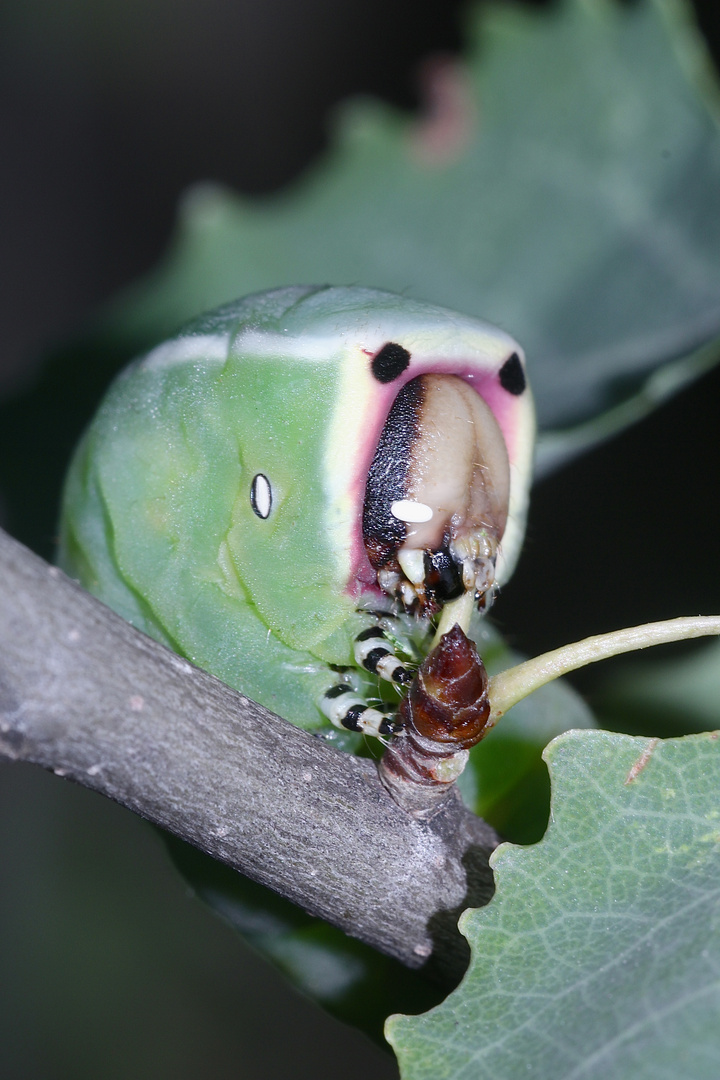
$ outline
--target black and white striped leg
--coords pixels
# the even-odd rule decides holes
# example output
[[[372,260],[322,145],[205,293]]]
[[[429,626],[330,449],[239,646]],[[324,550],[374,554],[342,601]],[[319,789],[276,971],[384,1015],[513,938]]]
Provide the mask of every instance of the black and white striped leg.
[[[401,686],[407,686],[412,682],[413,674],[409,669],[398,660],[393,651],[392,646],[383,630],[379,627],[371,627],[358,634],[354,643],[354,653],[356,661],[360,666],[386,680]]]
[[[320,709],[336,727],[375,736],[389,735],[397,732],[402,728],[393,715],[387,715],[382,705],[378,708],[369,707],[349,684],[339,684],[330,688],[323,696],[320,703]],[[395,709],[389,703],[387,709]]]

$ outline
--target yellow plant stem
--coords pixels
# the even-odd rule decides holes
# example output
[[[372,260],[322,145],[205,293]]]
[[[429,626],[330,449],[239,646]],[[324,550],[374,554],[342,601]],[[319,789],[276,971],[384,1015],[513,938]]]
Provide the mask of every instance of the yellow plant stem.
[[[444,634],[450,631],[454,625],[458,624],[465,634],[469,634],[471,620],[475,605],[474,593],[470,591],[465,591],[456,599],[446,603],[442,610],[431,648],[435,648]]]

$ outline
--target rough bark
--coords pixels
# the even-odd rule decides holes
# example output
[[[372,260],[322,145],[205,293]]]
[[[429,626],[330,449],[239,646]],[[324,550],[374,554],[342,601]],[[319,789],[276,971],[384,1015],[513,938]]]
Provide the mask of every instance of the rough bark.
[[[419,820],[401,809],[379,782],[374,763],[342,753],[268,712],[131,627],[104,605],[0,530],[0,757],[33,762],[102,793],[360,939],[412,967],[422,967],[435,950],[432,964],[452,976],[462,969],[465,950],[454,925],[460,909],[485,903],[493,891],[487,856],[498,840],[490,828],[467,810],[453,792],[430,820]]]

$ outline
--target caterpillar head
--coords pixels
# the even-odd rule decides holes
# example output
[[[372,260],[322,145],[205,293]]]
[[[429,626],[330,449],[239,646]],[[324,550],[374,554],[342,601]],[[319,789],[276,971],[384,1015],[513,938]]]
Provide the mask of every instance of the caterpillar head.
[[[66,495],[63,561],[85,584],[141,625],[159,626],[170,642],[205,666],[220,649],[228,658],[218,670],[227,673],[234,650],[255,648],[259,663],[265,629],[292,649],[310,649],[334,633],[368,591],[397,597],[410,610],[431,614],[460,592],[482,600],[512,569],[522,539],[534,433],[532,404],[520,348],[506,333],[448,310],[376,290],[351,287],[278,289],[238,301],[201,318],[130,367],[115,383],[93,423],[71,473]]]
[[[355,594],[371,586],[400,599],[407,608],[434,615],[446,601],[468,592],[483,606],[495,585],[510,577],[523,537],[534,436],[534,413],[520,346],[503,331],[448,310],[368,289],[325,289],[308,296],[298,308],[307,319],[312,311],[313,333],[319,351],[332,356],[338,372],[338,390],[327,433],[324,474],[328,500],[328,525],[347,591]]]

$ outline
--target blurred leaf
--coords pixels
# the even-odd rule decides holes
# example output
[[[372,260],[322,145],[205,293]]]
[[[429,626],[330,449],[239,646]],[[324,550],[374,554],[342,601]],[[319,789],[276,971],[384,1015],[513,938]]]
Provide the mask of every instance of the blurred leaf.
[[[710,71],[699,40],[678,0],[646,0],[626,7],[603,0],[567,0],[542,13],[507,4],[473,11],[465,66],[437,68],[428,86],[433,113],[418,124],[375,102],[353,102],[343,109],[337,126],[335,151],[298,186],[282,196],[251,202],[214,187],[199,187],[185,199],[177,243],[163,267],[117,305],[117,327],[141,340],[164,335],[192,313],[245,293],[284,284],[324,282],[373,285],[420,297],[486,319],[510,330],[528,351],[542,427],[578,422],[633,394],[642,376],[663,362],[686,355],[720,334],[720,135],[715,117],[697,93],[704,79],[710,96]]]
[[[626,665],[599,684],[599,690],[593,695],[594,703],[608,726],[635,733],[658,735],[677,734],[720,729],[720,641],[693,647],[689,654],[660,661],[644,657]]]
[[[688,385],[714,367],[720,356],[720,345],[715,341],[677,360],[666,363],[652,372],[636,393],[594,417],[569,428],[540,432],[537,439],[535,463],[535,478],[539,479],[596,445],[607,440],[647,416]]]
[[[610,1078],[617,1080],[668,1077],[716,1080],[720,1055],[720,982],[720,743],[715,735],[692,736],[664,743],[601,732],[573,732],[559,738],[546,751],[553,787],[553,819],[544,841],[527,849],[504,844],[493,857],[498,892],[486,909],[465,912],[460,923],[474,954],[464,982],[441,1006],[421,1018],[391,1017],[386,1032],[400,1059],[403,1080],[511,1080],[530,1073],[539,1080]]]

